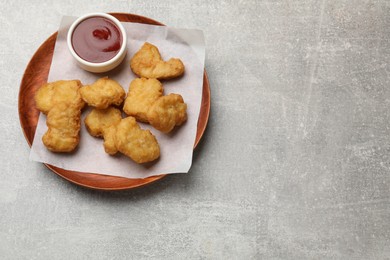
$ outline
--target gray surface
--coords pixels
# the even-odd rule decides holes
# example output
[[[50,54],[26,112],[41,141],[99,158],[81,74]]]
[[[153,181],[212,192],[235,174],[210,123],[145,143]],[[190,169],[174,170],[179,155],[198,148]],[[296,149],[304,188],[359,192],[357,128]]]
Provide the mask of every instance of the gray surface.
[[[389,115],[390,94],[389,77],[390,1],[254,1],[99,1],[89,2],[68,0],[55,3],[45,0],[24,2],[0,0],[2,10],[0,36],[0,76],[2,81],[0,103],[2,112],[0,145],[2,150],[0,189],[0,258],[9,259],[145,259],[149,258],[196,259],[390,259],[390,170]],[[171,176],[153,185],[133,191],[106,193],[88,190],[73,185],[53,174],[42,165],[28,160],[29,149],[20,129],[17,113],[19,83],[29,59],[44,40],[57,29],[62,15],[79,15],[95,11],[131,12],[150,17],[173,27],[196,28],[204,30],[207,46],[206,68],[210,79],[212,98],[211,117],[203,141],[195,152],[193,166],[189,174]]]

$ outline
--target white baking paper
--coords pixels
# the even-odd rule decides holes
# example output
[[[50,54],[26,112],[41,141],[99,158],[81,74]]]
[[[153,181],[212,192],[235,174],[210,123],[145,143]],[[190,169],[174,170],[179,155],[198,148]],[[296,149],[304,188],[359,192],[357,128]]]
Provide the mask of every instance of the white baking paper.
[[[202,96],[205,51],[203,34],[201,30],[185,29],[177,29],[164,26],[157,26],[133,23],[123,23],[128,35],[128,53],[123,63],[116,69],[108,73],[96,74],[87,72],[78,67],[67,48],[66,37],[68,29],[76,17],[65,16],[62,20],[58,34],[51,67],[48,78],[49,82],[68,79],[79,79],[84,84],[90,84],[101,77],[107,76],[119,82],[127,93],[130,82],[136,77],[130,69],[129,63],[130,59],[134,54],[146,41],[156,45],[159,49],[164,60],[173,57],[181,58],[185,66],[185,74],[181,78],[167,81],[163,81],[164,94],[175,93],[182,95],[184,100],[187,104],[188,121],[169,134],[164,134],[145,124],[140,123],[141,128],[151,130],[156,137],[160,145],[161,155],[157,161],[144,165],[137,164],[122,154],[111,156],[104,152],[102,139],[93,137],[87,132],[82,120],[81,137],[78,149],[73,153],[68,154],[54,153],[48,151],[41,141],[43,135],[47,129],[45,115],[41,114],[39,120],[30,154],[30,160],[41,162],[69,170],[118,176],[130,178],[144,178],[155,175],[189,172],[192,162],[193,148],[196,136],[198,120]],[[82,115],[83,121],[89,109],[85,109]]]

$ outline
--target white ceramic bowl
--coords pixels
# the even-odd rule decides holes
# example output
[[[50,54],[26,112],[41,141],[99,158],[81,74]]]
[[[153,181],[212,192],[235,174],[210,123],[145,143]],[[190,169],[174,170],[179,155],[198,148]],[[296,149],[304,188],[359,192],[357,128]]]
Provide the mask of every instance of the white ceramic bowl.
[[[127,51],[127,35],[125,30],[123,26],[118,19],[108,14],[104,13],[90,13],[80,17],[71,25],[67,35],[67,44],[70,52],[77,62],[79,66],[85,70],[96,73],[106,72],[113,69],[119,65],[123,60],[126,55]],[[73,47],[72,40],[72,36],[75,29],[81,22],[92,17],[102,17],[107,19],[114,23],[119,29],[122,36],[122,41],[120,49],[118,53],[112,58],[106,61],[98,63],[92,62],[87,61],[81,58],[75,51]]]

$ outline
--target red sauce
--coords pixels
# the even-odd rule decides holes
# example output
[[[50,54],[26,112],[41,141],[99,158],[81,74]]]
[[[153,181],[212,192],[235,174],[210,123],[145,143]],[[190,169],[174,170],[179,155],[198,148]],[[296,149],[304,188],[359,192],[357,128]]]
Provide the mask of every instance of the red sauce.
[[[122,36],[118,27],[111,21],[102,17],[91,17],[84,20],[77,25],[72,34],[72,45],[74,50],[80,58],[93,63],[99,63],[107,61],[113,58],[120,50],[122,42]]]

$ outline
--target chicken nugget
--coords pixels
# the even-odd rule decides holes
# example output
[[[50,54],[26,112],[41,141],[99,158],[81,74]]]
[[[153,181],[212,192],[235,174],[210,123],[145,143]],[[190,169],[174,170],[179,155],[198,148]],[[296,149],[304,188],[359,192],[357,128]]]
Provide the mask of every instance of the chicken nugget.
[[[132,81],[129,87],[129,91],[124,104],[123,109],[126,114],[134,117],[139,121],[144,122],[148,122],[147,113],[152,104],[163,94],[163,87],[161,83],[156,79],[137,78]]]
[[[155,103],[150,108],[147,115],[149,123],[155,128],[160,131],[164,133],[168,133],[176,126],[183,124],[187,119],[187,115],[186,111],[187,109],[187,105],[184,101],[181,95],[175,94],[168,94],[170,95],[163,96],[157,99]]]
[[[147,42],[141,47],[141,48],[133,57],[130,62],[130,66],[132,71],[137,75],[141,77],[149,78],[164,79],[169,79],[181,76],[184,72],[185,67],[181,60],[176,58],[172,58],[167,61],[163,61],[161,57],[160,53],[157,47]]]
[[[73,104],[59,103],[49,110],[47,117],[46,123],[48,127],[48,131],[43,135],[42,140],[44,144],[50,151],[57,152],[70,152],[74,150],[77,146],[79,142],[80,123],[81,111],[77,105]]]
[[[160,155],[160,150],[159,145],[154,135],[148,130],[144,130],[140,128],[136,121],[135,117],[128,117],[121,120],[121,122],[117,125],[116,130],[116,146],[119,151],[129,157],[133,160],[138,163],[144,163],[152,161],[157,159]]]
[[[115,124],[103,129],[103,134],[104,142],[103,144],[105,152],[111,155],[117,154],[118,150],[116,146],[116,129],[117,125]]]
[[[122,118],[120,110],[113,107],[110,107],[106,109],[95,109],[97,108],[92,109],[90,113],[85,118],[84,122],[88,131],[92,136],[99,137],[103,137],[104,141],[103,145],[106,153],[112,155],[118,152],[116,148],[115,141],[115,130],[116,132],[115,126],[120,122]]]
[[[108,107],[110,108],[102,109],[95,109],[97,108],[92,109],[90,113],[85,117],[84,122],[89,133],[93,136],[98,137],[102,137],[103,135],[103,131],[104,129],[117,124],[121,121],[122,117],[121,112],[119,109],[112,107]]]
[[[61,80],[42,85],[37,91],[35,95],[35,99],[36,105],[39,110],[45,114],[48,114],[49,110],[57,104],[62,103],[72,104],[81,109],[85,104],[81,97],[79,90],[83,86],[79,80]]]
[[[126,94],[124,90],[120,84],[114,80],[105,77],[99,79],[92,84],[91,85],[87,85],[81,88],[80,91],[82,98],[89,106],[95,107],[99,109],[104,109],[110,106],[110,105],[114,105],[118,106],[122,103],[124,99]]]

